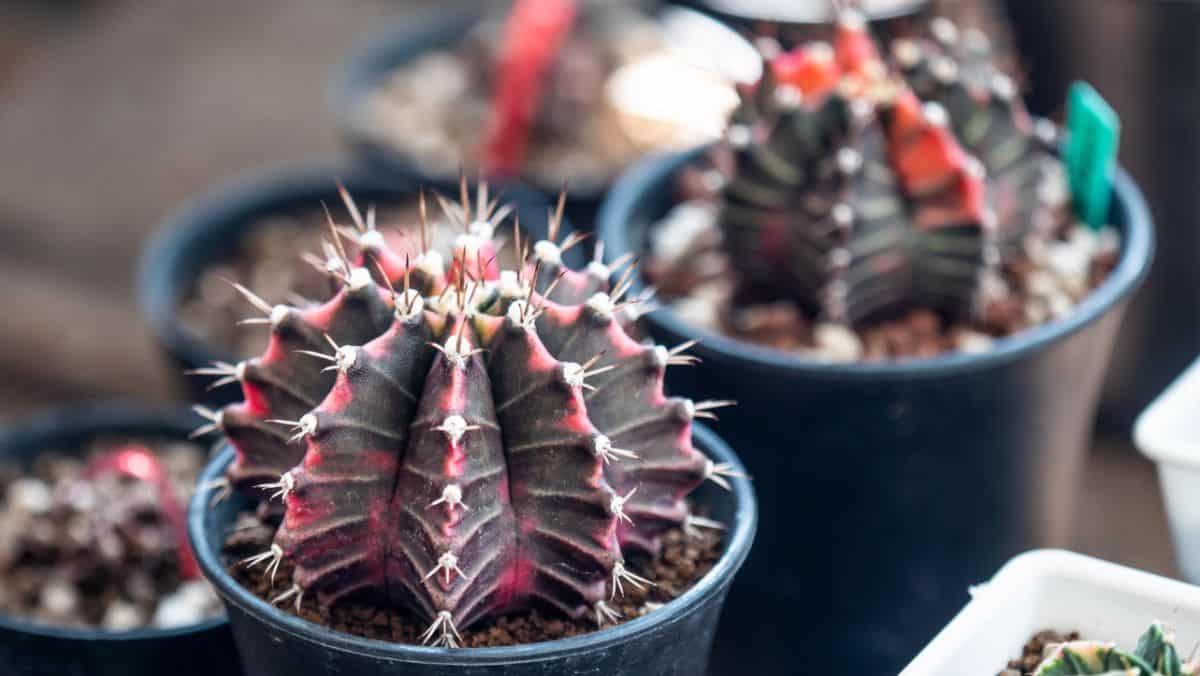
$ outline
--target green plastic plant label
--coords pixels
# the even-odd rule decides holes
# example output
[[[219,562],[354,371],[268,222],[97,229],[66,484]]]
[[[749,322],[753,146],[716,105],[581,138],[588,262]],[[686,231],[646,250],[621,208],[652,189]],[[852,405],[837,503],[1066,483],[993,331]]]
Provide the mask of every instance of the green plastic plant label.
[[[1064,155],[1075,209],[1078,216],[1095,230],[1106,224],[1111,200],[1111,173],[1119,145],[1120,121],[1115,111],[1091,85],[1077,81],[1071,86],[1068,96],[1067,126],[1069,134]]]

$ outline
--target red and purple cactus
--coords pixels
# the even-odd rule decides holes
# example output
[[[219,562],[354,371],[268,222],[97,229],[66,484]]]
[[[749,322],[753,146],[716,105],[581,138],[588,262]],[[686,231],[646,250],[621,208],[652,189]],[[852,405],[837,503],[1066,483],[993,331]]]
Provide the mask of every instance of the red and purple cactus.
[[[833,43],[815,42],[774,57],[766,65],[762,82],[743,91],[743,104],[735,114],[726,135],[733,162],[722,193],[720,222],[744,299],[793,299],[812,317],[858,324],[919,307],[961,317],[974,310],[982,275],[991,266],[1018,251],[1030,236],[1049,236],[1054,204],[1045,187],[1059,167],[1017,100],[1011,81],[987,66],[985,42],[973,33],[963,39],[945,19],[934,20],[929,40],[904,40],[893,45],[895,64],[885,63],[859,15],[846,11],[839,20]]]
[[[409,609],[429,623],[425,642],[458,646],[459,630],[483,618],[536,605],[554,608],[571,617],[592,614],[600,625],[617,618],[608,601],[626,588],[649,583],[624,566],[629,552],[655,553],[663,533],[674,527],[720,527],[691,513],[685,497],[707,478],[725,486],[733,468],[714,463],[691,445],[691,422],[730,402],[698,402],[665,396],[662,379],[667,366],[693,362],[682,350],[638,343],[621,326],[627,282],[610,289],[611,269],[596,261],[580,272],[562,265],[562,252],[580,238],[556,244],[556,232],[536,245],[521,270],[497,271],[491,235],[505,214],[482,194],[473,215],[464,189],[462,204],[442,204],[464,227],[448,271],[436,255],[400,258],[377,236],[372,215],[363,218],[348,199],[358,251],[356,265],[334,261],[344,286],[332,300],[307,310],[261,305],[273,334],[264,357],[210,371],[242,384],[246,401],[209,415],[238,451],[228,477],[236,488],[283,498],[285,513],[271,549],[248,561],[269,566],[272,577],[284,560],[293,565],[293,586],[274,601],[299,600],[311,592],[322,605],[365,594],[374,602]],[[561,201],[551,224],[561,222]]]

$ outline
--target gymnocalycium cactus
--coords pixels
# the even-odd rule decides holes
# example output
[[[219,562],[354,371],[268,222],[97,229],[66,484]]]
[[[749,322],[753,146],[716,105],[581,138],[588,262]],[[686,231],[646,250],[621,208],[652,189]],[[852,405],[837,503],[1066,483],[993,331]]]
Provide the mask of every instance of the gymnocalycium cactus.
[[[1111,644],[1092,641],[1075,641],[1060,645],[1035,669],[1034,676],[1075,676],[1092,674],[1106,676],[1194,676],[1200,669],[1200,665],[1183,663],[1175,647],[1173,634],[1166,630],[1161,623],[1155,622],[1141,637],[1133,653],[1124,652]]]
[[[662,377],[667,366],[693,362],[682,350],[641,344],[627,335],[620,322],[629,273],[610,289],[611,269],[595,260],[582,272],[566,268],[560,254],[580,238],[556,244],[563,202],[553,216],[550,238],[536,243],[521,270],[497,270],[492,235],[506,214],[481,190],[474,210],[464,183],[461,204],[441,203],[462,228],[449,269],[429,250],[410,262],[394,255],[379,236],[370,213],[364,218],[347,197],[359,253],[353,265],[338,255],[330,266],[343,278],[343,289],[325,304],[303,309],[260,305],[273,334],[262,358],[209,371],[242,384],[246,401],[209,415],[238,451],[228,476],[235,487],[282,496],[286,511],[271,549],[248,561],[276,571],[285,559],[294,566],[293,586],[273,600],[299,602],[309,592],[326,605],[352,594],[368,594],[375,603],[407,608],[430,623],[424,641],[456,647],[460,630],[484,617],[537,604],[577,617],[592,613],[599,625],[617,619],[607,599],[649,582],[625,568],[625,553],[658,551],[660,534],[672,527],[721,527],[717,522],[691,515],[684,497],[707,478],[727,488],[733,468],[711,461],[691,446],[691,421],[731,402],[698,402],[665,396]]]
[[[986,66],[979,35],[966,42],[946,20],[935,21],[930,39],[901,41],[893,45],[894,65],[881,57],[859,14],[849,10],[840,15],[832,44],[817,41],[770,58],[759,83],[746,89],[725,136],[732,156],[722,195],[720,221],[726,247],[738,271],[742,298],[793,299],[810,316],[839,322],[861,323],[911,308],[928,308],[958,318],[973,311],[984,272],[1018,251],[1027,238],[1053,229],[1052,208],[1062,196],[1042,187],[1060,170],[1020,105],[1010,80]]]

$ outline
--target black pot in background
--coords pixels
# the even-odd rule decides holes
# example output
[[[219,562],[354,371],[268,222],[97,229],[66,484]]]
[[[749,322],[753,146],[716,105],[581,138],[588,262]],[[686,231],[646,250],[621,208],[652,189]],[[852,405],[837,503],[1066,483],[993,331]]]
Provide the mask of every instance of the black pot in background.
[[[757,515],[754,493],[748,481],[735,478],[731,493],[707,484],[693,495],[710,510],[710,517],[727,524],[725,551],[713,570],[679,598],[648,615],[611,628],[563,640],[503,648],[444,649],[391,643],[352,636],[309,622],[275,608],[242,587],[227,572],[220,553],[226,534],[239,510],[250,507],[243,498],[232,498],[210,509],[207,495],[195,495],[189,509],[189,534],[201,568],[225,600],[246,673],[252,676],[285,676],[329,674],[431,676],[646,676],[696,676],[703,674],[727,589],[749,552],[754,537]],[[710,431],[697,425],[694,429],[696,447],[717,461],[741,465],[730,449]],[[229,448],[207,467],[201,481],[222,476],[234,453]],[[740,673],[731,665],[714,665],[715,674]]]
[[[417,175],[385,177],[346,163],[331,161],[311,164],[281,167],[241,176],[193,199],[165,220],[142,252],[138,282],[141,309],[161,345],[178,366],[181,379],[185,370],[206,366],[217,360],[236,362],[237,358],[219,346],[209,344],[181,322],[177,311],[204,269],[233,255],[251,228],[271,214],[328,204],[332,210],[342,203],[335,187],[340,180],[360,205],[394,202],[414,197],[422,187],[450,196],[458,195],[457,180],[426,179]],[[523,230],[538,239],[547,236],[549,204],[544,196],[516,183],[492,182],[493,193],[514,204]],[[241,399],[240,389],[234,387],[207,390],[210,378],[186,377],[186,385],[192,400],[216,406]],[[566,251],[566,261],[575,268],[584,264],[582,246]],[[569,221],[563,225],[561,238],[572,231]]]
[[[831,0],[780,2],[773,0],[674,0],[675,4],[689,6],[721,20],[748,36],[772,35],[786,49],[811,40],[828,38],[831,12],[834,4]],[[895,6],[872,12],[868,7],[866,13],[872,30],[885,44],[893,38],[914,33],[914,21],[928,15],[930,0],[899,0]]]
[[[54,627],[0,614],[0,674],[7,676],[181,676],[235,675],[240,673],[230,629],[224,616],[187,627],[166,630],[149,628],[117,633],[94,629]],[[96,437],[113,435],[148,436],[184,439],[201,421],[188,411],[154,411],[132,404],[108,403],[57,409],[0,429],[0,460],[28,464],[39,451],[50,449],[67,453]]]
[[[394,70],[430,50],[450,47],[460,41],[480,22],[484,15],[481,10],[434,14],[419,20],[406,19],[384,29],[369,37],[351,52],[328,86],[327,100],[343,137],[354,153],[373,169],[386,175],[415,176],[423,173],[411,157],[392,147],[374,140],[357,121],[363,103],[390,75]],[[591,231],[596,214],[608,186],[590,189],[569,185],[566,215],[581,231]],[[552,185],[533,185],[548,195],[557,195],[563,184],[558,182]]]
[[[688,326],[667,307],[646,317],[654,339],[668,346],[700,338],[692,352],[703,360],[703,367],[668,370],[670,391],[696,398],[735,399],[740,405],[721,412],[722,428],[741,453],[755,481],[763,515],[756,548],[731,597],[717,650],[736,650],[746,673],[895,674],[967,600],[967,586],[986,579],[999,564],[1022,550],[1065,542],[1103,375],[1127,300],[1147,272],[1153,249],[1153,227],[1137,187],[1123,172],[1116,173],[1113,220],[1123,231],[1124,246],[1118,268],[1068,318],[998,341],[992,351],[979,355],[956,354],[899,364],[825,365]],[[674,204],[674,174],[701,151],[646,160],[619,181],[601,211],[599,234],[607,255],[645,251],[647,231]]]
[[[1200,152],[1200,40],[1195,39],[1200,21],[1200,3],[1181,0],[1006,0],[1022,60],[1027,64],[1030,108],[1040,114],[1061,114],[1070,82],[1081,79],[1091,82],[1112,105],[1122,119],[1121,160],[1145,190],[1163,246],[1144,288],[1137,294],[1120,335],[1115,359],[1104,390],[1100,421],[1101,430],[1128,440],[1134,418],[1200,352],[1200,267],[1194,263],[1200,248],[1200,198],[1194,166]]]

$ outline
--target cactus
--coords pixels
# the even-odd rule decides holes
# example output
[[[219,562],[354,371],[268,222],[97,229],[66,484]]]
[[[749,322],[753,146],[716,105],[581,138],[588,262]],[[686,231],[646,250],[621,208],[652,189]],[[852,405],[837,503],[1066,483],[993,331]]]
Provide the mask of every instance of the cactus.
[[[1062,201],[1061,168],[1048,151],[1049,134],[1034,134],[1034,124],[1018,103],[1013,84],[987,63],[986,41],[960,39],[952,23],[935,19],[931,38],[897,41],[893,46],[894,68],[887,67],[858,14],[849,10],[841,15],[831,44],[817,41],[778,55],[765,64],[762,81],[742,91],[742,101],[725,135],[733,167],[722,191],[720,222],[726,247],[738,275],[739,296],[746,300],[794,300],[809,317],[853,324],[866,323],[917,308],[933,309],[953,319],[975,311],[981,279],[990,267],[1018,256],[1029,237],[1049,237]]]
[[[988,220],[983,208],[983,187],[977,166],[954,140],[941,107],[920,104],[915,95],[888,75],[857,14],[843,15],[832,47],[823,43],[808,45],[772,61],[726,134],[734,148],[735,171],[723,192],[720,220],[731,257],[740,268],[743,293],[795,299],[808,314],[851,323],[865,322],[910,306],[933,308],[951,315],[966,313],[972,305],[988,242]]]
[[[707,478],[727,488],[733,468],[710,460],[691,445],[691,422],[730,402],[700,402],[667,397],[662,390],[665,368],[694,361],[679,348],[645,345],[630,338],[620,322],[629,275],[610,288],[611,269],[596,260],[581,272],[565,267],[561,253],[581,238],[556,243],[563,205],[560,197],[549,239],[535,243],[521,270],[494,270],[492,233],[507,210],[495,210],[482,187],[473,212],[464,186],[461,204],[441,203],[466,229],[447,271],[433,255],[407,262],[391,255],[373,225],[346,199],[356,226],[351,234],[361,249],[355,265],[334,261],[346,285],[331,301],[310,310],[271,310],[272,343],[265,357],[245,365],[219,367],[227,381],[240,380],[249,400],[211,416],[239,452],[229,477],[241,489],[270,491],[285,504],[283,521],[269,550],[246,561],[267,566],[272,578],[285,560],[293,566],[293,586],[272,600],[297,604],[310,592],[324,605],[361,593],[381,604],[407,609],[429,622],[425,642],[456,647],[460,630],[483,618],[538,604],[576,618],[591,614],[600,625],[617,619],[608,599],[651,582],[626,569],[625,556],[632,552],[654,554],[668,528],[721,527],[690,512],[685,497]]]
[[[1092,674],[1107,676],[1194,676],[1198,670],[1198,665],[1183,663],[1175,647],[1173,634],[1166,630],[1161,623],[1155,621],[1141,637],[1134,652],[1130,653],[1122,651],[1111,644],[1092,641],[1078,641],[1061,644],[1034,671],[1034,676],[1072,676]]]

